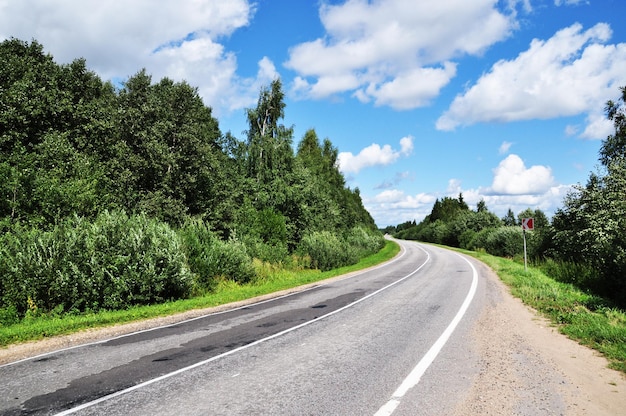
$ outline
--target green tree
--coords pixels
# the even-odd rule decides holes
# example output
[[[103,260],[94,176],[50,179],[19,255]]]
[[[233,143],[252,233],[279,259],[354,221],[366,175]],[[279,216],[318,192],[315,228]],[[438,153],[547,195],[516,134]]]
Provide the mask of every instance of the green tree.
[[[517,225],[517,221],[515,217],[515,215],[511,208],[509,208],[506,215],[502,218],[502,223],[503,221],[504,226],[513,226]]]
[[[477,203],[477,207],[476,211],[479,212],[487,212],[488,210],[486,204],[486,202],[481,197],[481,200]]]
[[[293,151],[291,146],[293,138],[293,127],[288,128],[279,123],[284,117],[284,95],[280,79],[275,79],[268,88],[262,88],[256,108],[247,110],[249,128],[247,132],[248,140],[248,173],[250,177],[256,179],[259,184],[271,182],[276,179],[279,173],[290,170],[293,162]]]
[[[590,265],[598,271],[598,279],[591,284],[593,288],[623,303],[626,298],[626,235],[626,153],[624,129],[624,100],[626,93],[625,87],[621,89],[623,95],[619,104],[608,102],[607,107],[608,116],[614,123],[616,132],[604,141],[600,153],[602,168],[599,172],[591,174],[586,186],[577,186],[565,199],[563,208],[557,211],[553,219],[554,237],[553,249],[557,257],[563,260]]]
[[[57,65],[50,54],[44,54],[42,45],[34,41],[30,44],[16,39],[11,39],[0,43],[0,164],[3,175],[0,190],[7,202],[0,205],[0,216],[11,222],[24,221],[45,226],[72,212],[91,216],[107,201],[103,171],[95,155],[105,147],[99,144],[110,130],[111,124],[106,115],[115,96],[111,84],[104,83],[93,73],[86,69],[84,60],[78,59],[67,65]]]
[[[187,215],[207,215],[211,221],[218,221],[221,202],[229,196],[228,190],[233,188],[225,176],[226,156],[223,151],[218,123],[212,116],[210,108],[205,107],[196,89],[184,82],[176,83],[166,77],[154,85],[150,76],[143,70],[127,80],[119,94],[117,139],[115,143],[115,152],[107,162],[113,186],[122,186],[118,201],[119,205],[131,211],[141,211],[175,224],[182,224]]]

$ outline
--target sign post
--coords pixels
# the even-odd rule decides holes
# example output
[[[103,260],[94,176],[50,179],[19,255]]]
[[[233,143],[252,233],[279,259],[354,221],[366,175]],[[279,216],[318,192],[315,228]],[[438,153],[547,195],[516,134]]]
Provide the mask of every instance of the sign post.
[[[526,234],[526,230],[534,230],[534,218],[523,218],[522,221],[523,238],[524,254],[524,261],[525,271],[527,271],[527,255]]]

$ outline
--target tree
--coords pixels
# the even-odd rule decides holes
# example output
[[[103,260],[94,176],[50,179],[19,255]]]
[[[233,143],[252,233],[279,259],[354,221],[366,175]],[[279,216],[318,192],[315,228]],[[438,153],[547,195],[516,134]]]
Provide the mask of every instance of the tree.
[[[287,128],[278,122],[284,118],[284,96],[280,79],[275,79],[268,88],[262,88],[256,108],[247,110],[249,128],[247,132],[248,140],[248,174],[251,178],[255,178],[259,184],[270,182],[276,178],[279,172],[291,169],[293,160],[293,151],[291,147],[293,132],[293,127]]]
[[[127,80],[119,94],[118,106],[117,139],[114,144],[115,153],[106,162],[112,177],[111,183],[117,186],[123,185],[123,191],[118,193],[118,203],[129,211],[142,211],[171,223],[182,224],[187,215],[204,215],[216,222],[222,200],[228,199],[228,190],[232,188],[223,168],[227,158],[222,149],[217,120],[212,116],[210,108],[205,107],[196,89],[184,82],[176,83],[166,77],[154,85],[144,69]]]
[[[481,199],[477,204],[477,212],[487,212],[488,210],[486,204],[486,202],[481,197]]]
[[[511,208],[509,208],[506,215],[502,218],[502,222],[504,223],[504,226],[513,226],[517,225],[517,221],[513,212]]]
[[[625,114],[623,104],[626,90],[623,86],[621,104],[607,102],[607,117],[614,121],[615,133],[603,141],[599,158],[605,170],[591,174],[585,186],[577,186],[565,199],[563,208],[557,211],[553,219],[554,237],[554,251],[556,256],[565,260],[589,265],[599,272],[599,278],[594,288],[609,296],[622,302],[626,299],[626,278],[626,222],[626,143],[624,127]]]
[[[78,59],[67,65],[57,65],[50,54],[44,54],[42,45],[35,41],[28,43],[13,38],[0,43],[0,164],[4,175],[0,184],[0,192],[7,197],[7,203],[0,204],[0,216],[12,222],[23,221],[44,227],[73,212],[91,217],[108,200],[104,172],[96,156],[104,147],[99,144],[111,132],[111,124],[106,116],[115,97],[111,84],[104,83],[93,73],[86,69],[84,60]]]
[[[446,222],[453,220],[460,213],[470,210],[464,200],[462,194],[459,194],[458,200],[450,197],[445,197],[441,200],[437,199],[433,207],[429,216],[429,221],[434,223],[437,219]]]
[[[626,100],[626,87],[621,87],[620,90],[622,95],[618,102],[608,101],[605,109],[608,119],[614,122],[615,133],[609,136],[604,140],[600,150],[600,161],[604,167],[608,167],[612,161],[619,159],[623,159],[626,152],[626,116],[624,110],[624,104]]]

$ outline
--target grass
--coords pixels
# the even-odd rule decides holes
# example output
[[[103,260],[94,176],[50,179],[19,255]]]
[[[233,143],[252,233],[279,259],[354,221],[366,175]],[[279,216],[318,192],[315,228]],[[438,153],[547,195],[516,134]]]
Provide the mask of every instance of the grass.
[[[131,308],[124,310],[75,315],[53,316],[39,316],[27,318],[16,324],[8,326],[0,326],[0,348],[13,344],[73,333],[92,328],[98,328],[131,322],[145,319],[172,315],[191,310],[213,307],[311,283],[374,266],[394,257],[401,250],[395,242],[387,241],[385,247],[377,253],[363,259],[356,264],[324,272],[316,270],[285,270],[272,265],[255,262],[259,277],[249,284],[240,284],[225,280],[220,283],[215,291],[204,296],[154,305]]]
[[[611,368],[626,373],[626,314],[624,310],[613,307],[610,302],[598,296],[582,291],[573,285],[557,281],[548,276],[537,268],[530,267],[525,272],[523,262],[492,256],[482,252],[472,252],[459,250],[482,261],[494,270],[503,282],[509,286],[512,294],[551,320],[562,333],[575,340],[600,352],[609,360]]]

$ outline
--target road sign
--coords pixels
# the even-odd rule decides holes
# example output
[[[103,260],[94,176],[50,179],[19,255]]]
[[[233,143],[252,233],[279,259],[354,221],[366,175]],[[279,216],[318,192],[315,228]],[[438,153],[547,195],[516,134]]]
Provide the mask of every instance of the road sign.
[[[522,229],[525,230],[534,230],[534,218],[523,218],[522,221]]]

